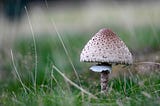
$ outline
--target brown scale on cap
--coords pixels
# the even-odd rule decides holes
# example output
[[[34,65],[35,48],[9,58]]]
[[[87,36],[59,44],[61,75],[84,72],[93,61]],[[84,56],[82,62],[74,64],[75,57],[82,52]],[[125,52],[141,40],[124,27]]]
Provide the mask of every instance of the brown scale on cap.
[[[89,41],[85,46],[82,51],[80,57],[80,61],[90,62],[107,63],[113,63],[128,64],[132,64],[133,60],[132,61],[132,56],[129,50],[121,39],[113,32],[109,29],[104,29],[106,28],[102,29],[92,37]]]

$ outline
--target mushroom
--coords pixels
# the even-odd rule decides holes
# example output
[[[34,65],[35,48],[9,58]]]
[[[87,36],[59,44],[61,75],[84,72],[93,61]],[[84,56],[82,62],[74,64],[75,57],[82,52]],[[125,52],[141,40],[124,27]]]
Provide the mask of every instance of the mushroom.
[[[92,66],[91,65],[90,70],[96,72],[100,72],[101,74],[101,79],[100,77],[101,83],[101,92],[106,93],[107,93],[108,87],[109,73],[111,73],[113,63],[114,64],[125,64],[127,65],[132,64],[133,60],[132,59],[132,55],[129,50],[128,48],[122,40],[113,32],[109,29],[104,28],[100,30],[99,31],[99,32],[94,35],[88,42],[83,49],[80,55],[80,61],[83,62],[90,62],[95,63],[97,64]]]

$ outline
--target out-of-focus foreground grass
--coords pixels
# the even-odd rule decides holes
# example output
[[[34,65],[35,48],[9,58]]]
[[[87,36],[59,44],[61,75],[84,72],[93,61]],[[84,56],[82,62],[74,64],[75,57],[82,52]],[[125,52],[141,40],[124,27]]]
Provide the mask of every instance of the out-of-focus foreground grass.
[[[65,33],[65,36],[62,36],[62,39],[67,50],[68,54],[67,55],[60,40],[57,35],[49,35],[44,33],[43,36],[35,36],[36,46],[36,53],[35,50],[35,46],[32,37],[17,38],[12,47],[12,51],[14,59],[9,58],[7,62],[3,64],[4,70],[7,70],[6,76],[0,83],[0,105],[37,105],[64,105],[68,106],[87,105],[148,105],[160,105],[159,98],[160,100],[160,82],[159,77],[160,73],[158,72],[147,75],[143,75],[135,73],[133,74],[134,70],[130,69],[128,76],[120,75],[115,78],[111,78],[109,82],[109,91],[107,97],[101,94],[100,95],[99,75],[98,73],[90,72],[88,69],[90,65],[89,63],[79,63],[79,56],[82,49],[91,36],[84,33]],[[134,32],[132,33],[126,30],[113,27],[113,31],[117,33],[122,39],[130,49],[134,56],[136,56],[136,53],[148,53],[152,50],[153,51],[160,50],[160,36],[158,36],[160,33],[160,28],[154,28],[154,31],[152,28],[148,27],[135,28]],[[76,84],[98,97],[95,99],[88,95],[82,92],[71,84],[69,83],[51,66],[55,66]],[[78,79],[70,62],[70,58],[80,78]],[[36,85],[34,85],[35,79],[35,72],[37,70]],[[5,54],[1,54],[1,57],[5,59]],[[17,75],[15,68],[18,70],[18,75]],[[37,56],[37,61],[35,60],[35,56]],[[15,67],[13,65],[13,61],[15,63]],[[35,69],[37,64],[37,69]]]

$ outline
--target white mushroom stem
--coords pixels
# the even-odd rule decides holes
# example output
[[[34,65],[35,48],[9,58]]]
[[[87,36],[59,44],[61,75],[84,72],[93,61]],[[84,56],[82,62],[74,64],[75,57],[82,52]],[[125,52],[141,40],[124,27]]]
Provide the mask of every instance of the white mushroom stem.
[[[111,65],[97,65],[90,67],[90,70],[96,72],[101,72],[100,82],[101,84],[101,92],[103,93],[107,93],[108,87],[109,73],[111,73],[112,67],[111,69]]]

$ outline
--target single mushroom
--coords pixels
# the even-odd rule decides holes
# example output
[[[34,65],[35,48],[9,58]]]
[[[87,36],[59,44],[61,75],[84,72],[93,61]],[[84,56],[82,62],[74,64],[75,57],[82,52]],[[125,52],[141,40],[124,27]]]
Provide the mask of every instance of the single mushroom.
[[[90,62],[97,63],[97,64],[91,67],[90,66],[90,70],[96,72],[100,72],[101,74],[101,92],[107,93],[108,87],[109,73],[111,73],[113,63],[114,64],[132,64],[133,60],[132,59],[132,55],[129,50],[128,48],[122,40],[113,32],[109,29],[103,28],[105,29],[102,29],[91,38],[85,46],[82,51],[80,55],[80,61],[86,62]]]

